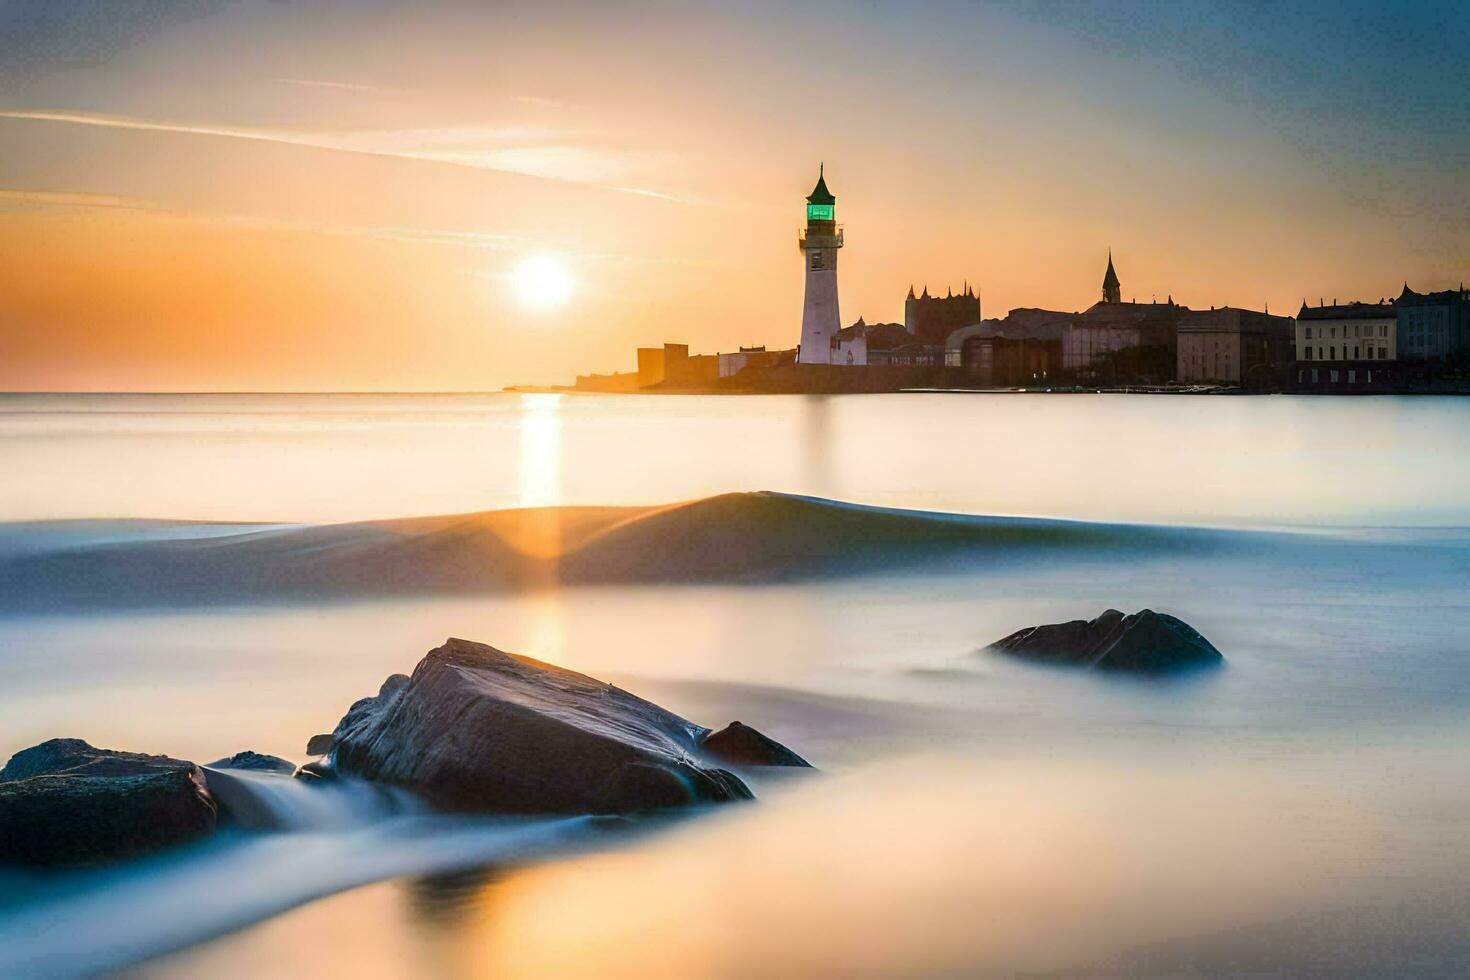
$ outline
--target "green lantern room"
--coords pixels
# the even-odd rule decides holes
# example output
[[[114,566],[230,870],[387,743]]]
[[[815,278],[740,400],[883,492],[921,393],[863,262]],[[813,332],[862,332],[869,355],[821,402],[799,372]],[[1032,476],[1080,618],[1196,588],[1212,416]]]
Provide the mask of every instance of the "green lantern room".
[[[807,218],[809,222],[818,221],[833,221],[835,213],[835,198],[828,189],[824,177],[823,168],[819,168],[819,179],[811,194],[807,198]]]

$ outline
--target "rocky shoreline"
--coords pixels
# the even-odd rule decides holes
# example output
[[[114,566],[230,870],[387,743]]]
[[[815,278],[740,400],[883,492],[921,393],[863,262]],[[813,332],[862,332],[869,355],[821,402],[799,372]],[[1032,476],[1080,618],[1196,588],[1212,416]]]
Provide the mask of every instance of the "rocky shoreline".
[[[260,830],[269,825],[243,781],[249,778],[294,779],[306,785],[351,778],[407,791],[441,811],[483,814],[625,814],[753,799],[755,794],[731,768],[775,766],[811,768],[797,753],[737,721],[718,732],[696,724],[639,697],[588,676],[470,641],[451,639],[425,656],[411,676],[391,675],[377,694],[354,703],[330,735],[311,738],[307,752],[321,757],[300,767],[285,759],[248,751],[203,766],[187,760],[97,748],[78,738],[57,738],[16,753],[0,773],[0,863],[42,867],[93,865],[117,861],[200,840],[227,823]]]

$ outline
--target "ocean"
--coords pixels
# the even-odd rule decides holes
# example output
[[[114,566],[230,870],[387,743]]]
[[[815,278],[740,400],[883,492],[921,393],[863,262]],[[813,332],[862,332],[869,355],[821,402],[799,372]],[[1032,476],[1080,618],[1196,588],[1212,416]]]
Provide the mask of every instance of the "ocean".
[[[757,803],[622,827],[591,819],[469,820],[366,799],[282,798],[290,831],[235,834],[117,868],[52,876],[0,874],[0,975],[58,975],[127,969],[143,976],[905,976],[1458,975],[1470,968],[1466,753],[1470,745],[1470,403],[1462,399],[929,394],[824,396],[241,395],[0,395],[0,756],[58,735],[204,762],[248,748],[304,762],[306,740],[450,635],[475,639],[601,677],[711,727],[739,718],[801,752],[820,772],[756,782]],[[1163,682],[1032,666],[981,649],[1023,626],[1093,617],[1108,608],[1169,612],[1199,629],[1227,658],[1223,670]],[[621,551],[586,529],[600,521],[618,529]],[[319,558],[346,542],[351,561]]]

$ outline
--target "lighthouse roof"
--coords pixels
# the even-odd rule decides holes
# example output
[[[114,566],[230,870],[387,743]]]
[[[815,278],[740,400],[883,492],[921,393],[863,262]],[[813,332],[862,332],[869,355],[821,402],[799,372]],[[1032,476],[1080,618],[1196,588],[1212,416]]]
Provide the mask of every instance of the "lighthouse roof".
[[[824,177],[824,167],[819,167],[819,178],[812,192],[806,199],[808,204],[831,205],[835,204],[835,198],[828,189]]]

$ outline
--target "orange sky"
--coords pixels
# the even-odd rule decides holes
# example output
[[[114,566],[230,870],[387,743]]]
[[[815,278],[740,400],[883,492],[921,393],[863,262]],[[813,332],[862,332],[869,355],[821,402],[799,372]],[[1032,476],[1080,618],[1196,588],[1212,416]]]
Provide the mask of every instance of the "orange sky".
[[[794,235],[821,159],[849,237],[840,268],[843,321],[900,319],[907,286],[977,284],[988,317],[1022,305],[1078,310],[1095,300],[1108,247],[1114,250],[1125,296],[1294,311],[1301,298],[1376,299],[1408,280],[1421,290],[1454,284],[1470,264],[1464,137],[1442,131],[1466,113],[1454,76],[1421,80],[1415,120],[1369,93],[1347,109],[1320,101],[1348,83],[1329,74],[1291,75],[1265,22],[1198,39],[1165,22],[1053,23],[1030,7],[719,6],[375,4],[168,4],[125,30],[86,5],[12,30],[0,87],[0,390],[485,390],[516,382],[567,382],[575,372],[632,368],[634,346],[679,339],[702,351],[796,343],[802,282]],[[559,255],[577,283],[568,306],[544,313],[518,307],[506,273],[528,254]],[[1161,39],[1144,50],[1129,43],[1141,31]],[[1214,41],[1236,49],[1211,62]]]

